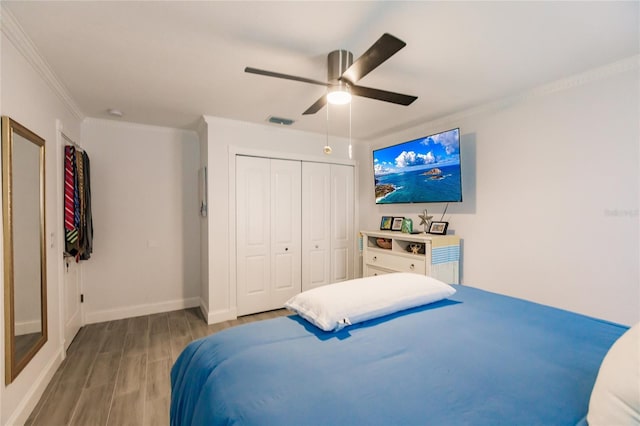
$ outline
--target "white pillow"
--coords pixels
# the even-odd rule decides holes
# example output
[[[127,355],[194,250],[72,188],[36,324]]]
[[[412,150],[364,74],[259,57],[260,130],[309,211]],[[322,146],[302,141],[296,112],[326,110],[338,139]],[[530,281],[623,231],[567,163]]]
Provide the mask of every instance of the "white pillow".
[[[338,331],[346,326],[414,307],[438,301],[453,295],[457,291],[450,286],[431,277],[410,273],[395,273],[352,280],[320,287],[298,294],[286,302],[285,306],[324,331]]]
[[[587,421],[591,426],[630,425],[640,425],[640,323],[637,323],[617,340],[609,350],[600,367],[590,399]]]

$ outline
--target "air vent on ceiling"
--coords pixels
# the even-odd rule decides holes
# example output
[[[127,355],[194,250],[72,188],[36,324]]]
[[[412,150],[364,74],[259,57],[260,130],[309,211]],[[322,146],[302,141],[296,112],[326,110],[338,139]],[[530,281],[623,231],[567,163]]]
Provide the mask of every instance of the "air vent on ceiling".
[[[271,116],[269,117],[268,117],[267,121],[271,123],[289,126],[293,124],[295,120],[290,119],[272,116]]]

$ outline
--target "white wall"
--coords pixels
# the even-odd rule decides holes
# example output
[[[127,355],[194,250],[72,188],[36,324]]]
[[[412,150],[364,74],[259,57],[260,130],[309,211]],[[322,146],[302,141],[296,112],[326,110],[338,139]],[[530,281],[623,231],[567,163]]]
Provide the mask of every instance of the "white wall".
[[[207,198],[207,216],[200,215],[200,296],[201,310],[204,314],[209,312],[209,252],[208,238],[209,232],[208,211],[210,202]],[[199,161],[200,173],[204,173],[204,168],[208,167],[208,136],[207,123],[201,119],[197,129],[199,142]],[[204,190],[206,193],[206,182]],[[202,196],[206,199],[206,194]]]
[[[451,229],[463,239],[462,276],[464,284],[518,297],[629,325],[640,320],[639,236],[638,198],[639,192],[639,81],[637,58],[542,87],[523,95],[404,131],[370,142],[376,148],[459,126],[462,133],[463,203],[449,205],[448,214]],[[417,214],[426,208],[440,219],[444,204],[376,206],[374,202],[370,150],[362,156],[360,199],[362,227],[377,229],[381,215],[403,215],[418,220]]]
[[[341,162],[349,161],[349,140],[344,138],[330,137],[330,143],[334,152],[329,157],[322,153],[326,142],[326,135],[315,134],[278,127],[274,125],[261,125],[214,117],[205,116],[208,139],[209,200],[208,231],[208,245],[209,249],[208,266],[209,300],[207,304],[209,311],[204,314],[208,316],[209,322],[216,322],[235,317],[235,293],[231,285],[232,271],[230,251],[233,250],[231,237],[235,219],[230,217],[230,206],[235,205],[235,194],[229,194],[230,171],[229,166],[229,150],[240,149],[259,151],[267,156],[285,156],[324,162],[336,161]]]
[[[90,323],[200,305],[200,237],[197,172],[199,167],[199,141],[195,132],[105,120],[87,119],[82,123],[82,146],[90,156],[91,172],[91,197],[94,229],[93,252],[91,259],[83,263],[83,292],[86,298],[83,307],[86,322]]]
[[[20,424],[25,421],[62,359],[63,350],[60,323],[61,316],[60,305],[61,283],[59,279],[63,265],[62,261],[61,238],[57,233],[62,220],[56,182],[62,171],[57,156],[56,139],[58,135],[56,127],[56,120],[60,120],[66,133],[71,137],[78,138],[80,133],[80,118],[60,98],[50,81],[42,78],[42,68],[39,73],[20,51],[25,48],[25,44],[14,44],[15,38],[8,38],[7,34],[15,35],[7,24],[8,16],[3,8],[2,24],[0,90],[0,106],[1,114],[10,116],[46,140],[46,173],[47,285],[48,341],[19,375],[14,382],[7,386],[0,384],[1,404],[0,424]],[[0,364],[0,377],[4,377],[4,350],[2,350],[2,360]],[[4,293],[0,291],[0,309],[4,308]],[[0,341],[4,342],[4,327],[0,327],[2,335]],[[0,316],[4,323],[4,312]]]

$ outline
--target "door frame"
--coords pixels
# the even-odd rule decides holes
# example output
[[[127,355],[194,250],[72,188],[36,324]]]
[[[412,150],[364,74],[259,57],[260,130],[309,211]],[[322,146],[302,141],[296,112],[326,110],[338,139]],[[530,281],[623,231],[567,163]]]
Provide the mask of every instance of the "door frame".
[[[273,159],[292,160],[306,162],[312,162],[332,164],[347,165],[354,167],[354,233],[358,228],[358,169],[358,161],[354,160],[335,158],[313,156],[301,154],[283,152],[260,150],[230,145],[228,147],[228,154],[229,186],[228,190],[229,246],[229,262],[228,266],[229,276],[229,309],[236,317],[237,309],[237,278],[236,263],[237,259],[236,252],[237,248],[236,227],[236,156],[247,156]],[[358,268],[360,256],[356,255],[358,248],[358,238],[354,237],[353,246],[354,254],[353,259],[354,275]]]
[[[55,233],[51,232],[46,238],[51,247],[56,249],[55,252],[59,254],[56,262],[58,282],[60,287],[58,302],[59,308],[59,337],[61,349],[62,359],[66,358],[66,349],[71,342],[66,342],[66,300],[67,295],[66,274],[65,272],[67,259],[64,257],[65,243],[63,223],[61,216],[54,227]],[[67,142],[73,143],[73,140],[64,133],[62,121],[56,119],[56,160],[55,164],[56,182],[56,209],[61,215],[64,210],[64,147]],[[79,299],[83,289],[82,271],[80,265],[78,265],[78,276],[79,284],[78,289],[79,293],[76,295]],[[80,303],[79,308],[80,328],[85,324],[84,312],[82,303]],[[53,237],[57,234],[57,238]]]

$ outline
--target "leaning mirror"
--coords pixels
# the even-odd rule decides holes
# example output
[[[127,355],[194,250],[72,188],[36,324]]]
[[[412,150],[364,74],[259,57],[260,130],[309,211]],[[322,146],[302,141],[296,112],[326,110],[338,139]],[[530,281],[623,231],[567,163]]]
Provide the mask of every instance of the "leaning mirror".
[[[5,350],[5,384],[11,383],[45,343],[47,339],[46,288],[45,231],[45,177],[44,160],[45,141],[30,130],[8,117],[2,116],[2,185],[4,252]]]

